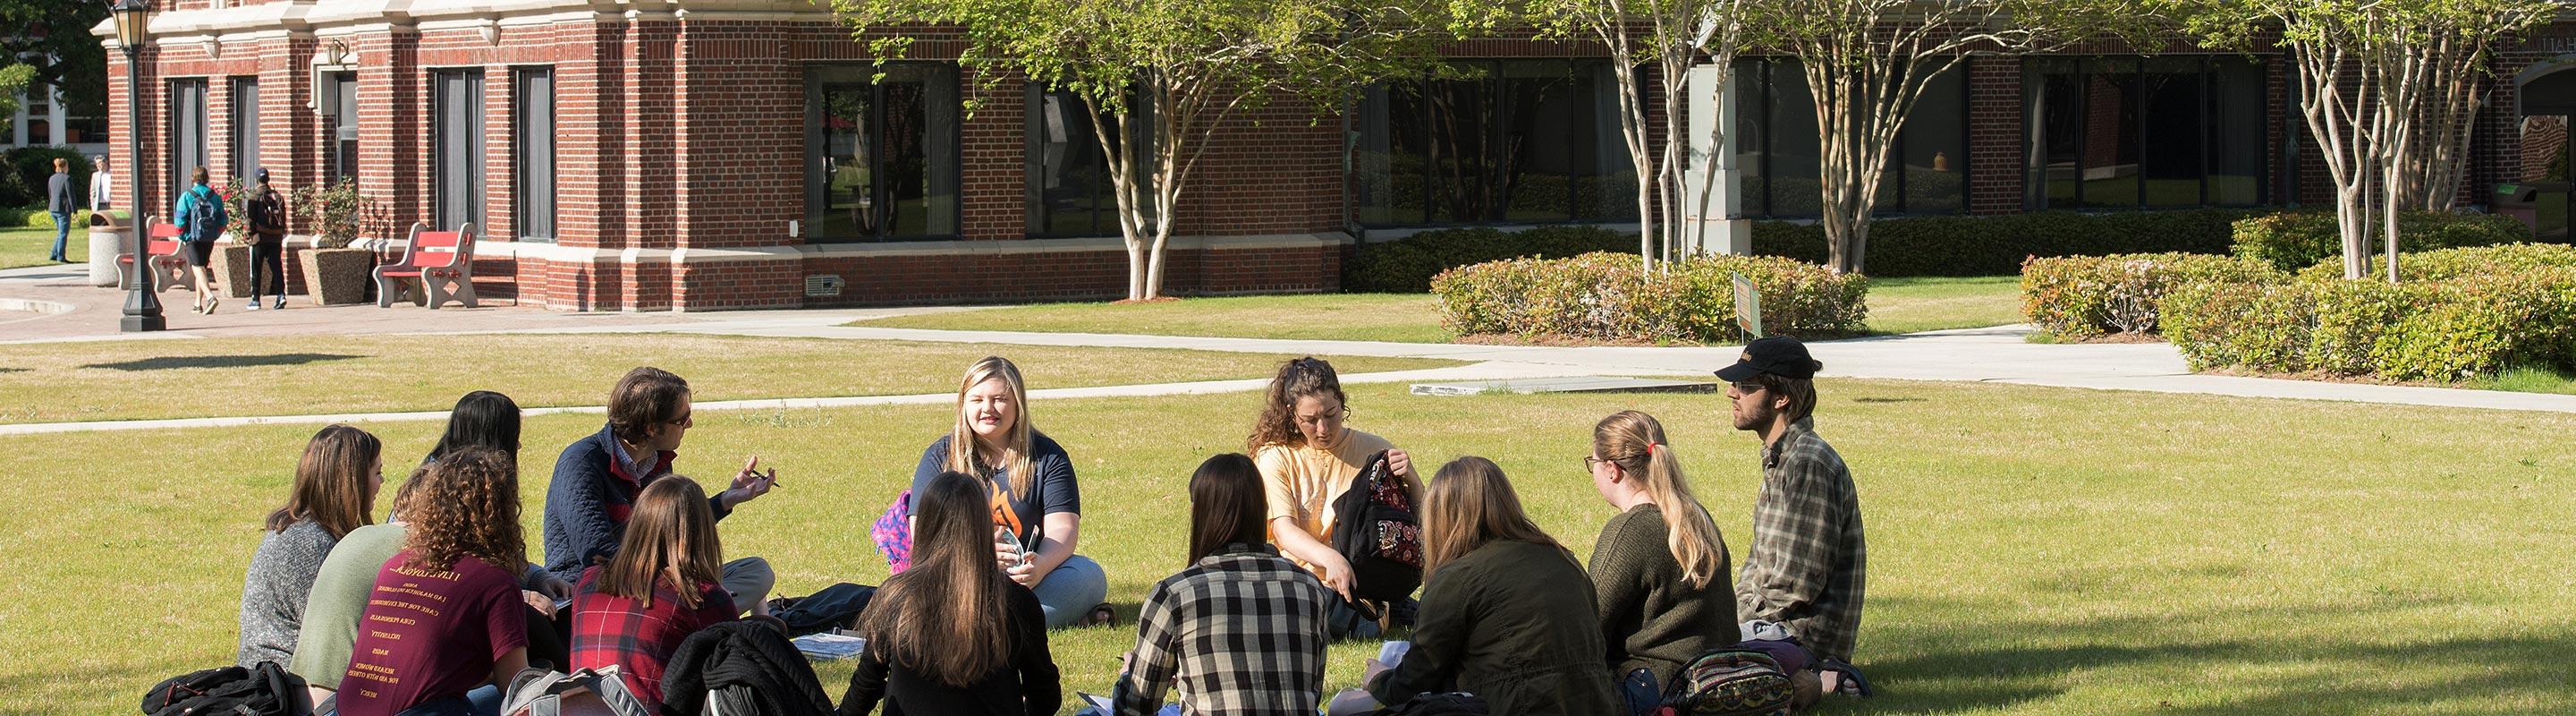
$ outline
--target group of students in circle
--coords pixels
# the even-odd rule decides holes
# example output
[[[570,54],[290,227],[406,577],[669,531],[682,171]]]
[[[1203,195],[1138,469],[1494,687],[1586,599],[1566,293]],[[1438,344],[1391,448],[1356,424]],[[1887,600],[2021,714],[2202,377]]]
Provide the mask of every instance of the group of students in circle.
[[[1484,457],[1457,457],[1423,480],[1408,454],[1383,438],[1348,427],[1349,401],[1327,361],[1302,357],[1282,365],[1242,453],[1213,455],[1188,476],[1188,566],[1149,590],[1107,710],[1117,714],[1313,714],[1335,695],[1323,693],[1326,646],[1409,625],[1411,647],[1393,667],[1369,660],[1364,695],[1392,713],[1433,694],[1473,693],[1493,714],[1647,714],[1697,654],[1728,647],[1770,652],[1799,685],[1799,705],[1868,689],[1849,662],[1862,599],[1865,548],[1849,472],[1812,428],[1814,362],[1794,339],[1764,339],[1721,371],[1735,427],[1762,437],[1764,482],[1755,510],[1755,538],[1739,581],[1718,528],[1694,495],[1660,421],[1635,410],[1599,419],[1583,462],[1600,496],[1620,512],[1603,527],[1587,566],[1531,520],[1503,469]],[[383,476],[382,442],[356,426],[329,425],[307,444],[286,503],[270,514],[244,583],[238,662],[277,662],[308,683],[315,713],[396,716],[499,713],[502,688],[530,664],[562,671],[611,666],[646,709],[665,714],[664,663],[690,634],[727,621],[765,621],[773,575],[758,556],[724,560],[717,522],[780,484],[754,457],[714,494],[671,468],[692,419],[689,387],[679,376],[647,366],[627,373],[611,392],[604,429],[564,449],[545,492],[543,565],[526,561],[519,495],[519,407],[503,394],[479,390],[460,399],[439,442],[393,494],[387,522],[370,524]],[[926,448],[903,514],[904,547],[887,555],[898,567],[855,621],[867,641],[838,713],[1053,714],[1065,695],[1046,641],[1051,629],[1115,621],[1102,567],[1080,553],[1079,487],[1065,449],[1031,425],[1024,380],[1009,360],[987,356],[969,368],[957,394],[955,429]],[[1424,582],[1418,603],[1355,600],[1352,567],[1330,544],[1334,504],[1372,458],[1381,459],[1419,508]]]

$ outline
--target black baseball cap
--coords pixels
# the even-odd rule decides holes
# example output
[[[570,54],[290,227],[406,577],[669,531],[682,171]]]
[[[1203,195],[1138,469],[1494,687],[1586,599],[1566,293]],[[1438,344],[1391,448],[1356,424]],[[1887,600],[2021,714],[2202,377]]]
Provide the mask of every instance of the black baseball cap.
[[[1758,374],[1769,374],[1785,378],[1803,380],[1811,380],[1822,365],[1813,359],[1802,342],[1790,337],[1768,337],[1754,340],[1746,346],[1738,362],[1714,371],[1717,377],[1730,382],[1742,382],[1750,380]]]
[[[256,170],[255,177],[259,182],[266,182],[270,180],[270,171],[263,167]]]

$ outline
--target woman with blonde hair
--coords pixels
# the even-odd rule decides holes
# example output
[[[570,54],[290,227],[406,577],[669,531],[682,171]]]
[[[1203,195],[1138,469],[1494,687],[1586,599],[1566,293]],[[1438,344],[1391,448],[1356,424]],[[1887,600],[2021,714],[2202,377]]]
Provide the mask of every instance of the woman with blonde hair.
[[[1375,454],[1385,453],[1389,472],[1403,481],[1413,505],[1421,505],[1423,490],[1407,453],[1381,437],[1347,427],[1346,420],[1352,414],[1334,368],[1324,360],[1306,356],[1285,362],[1265,392],[1264,406],[1246,442],[1263,481],[1269,537],[1287,557],[1312,572],[1340,597],[1328,619],[1337,636],[1375,637],[1378,625],[1357,620],[1352,600],[1357,584],[1351,563],[1331,545],[1338,516],[1332,504],[1347,491]],[[1409,623],[1409,605],[1394,605],[1393,623]]]
[[[992,556],[988,494],[983,478],[943,471],[914,493],[916,559],[911,569],[889,579],[860,614],[860,628],[867,641],[838,710],[844,716],[872,713],[882,700],[889,714],[938,714],[946,716],[1036,716],[1055,713],[1061,701],[1060,672],[1051,658],[1040,600],[1029,588],[1007,577]]]
[[[737,618],[733,596],[722,586],[721,546],[707,495],[694,480],[675,475],[657,480],[639,495],[617,553],[607,565],[587,567],[572,604],[571,669],[617,667],[627,686],[647,710],[658,709],[663,700],[662,681],[667,662],[688,636],[710,625]]]
[[[298,642],[308,596],[327,556],[342,537],[372,522],[373,501],[382,483],[381,441],[372,434],[352,426],[337,424],[325,427],[311,438],[297,466],[289,500],[266,516],[266,533],[253,555],[246,576],[239,612],[240,633],[236,656],[238,664],[247,668],[262,662],[289,663]]]
[[[1607,643],[1606,659],[1621,684],[1631,714],[1644,714],[1658,705],[1665,686],[1690,660],[1707,651],[1740,642],[1728,552],[1720,531],[1694,496],[1662,426],[1652,415],[1624,410],[1601,419],[1593,430],[1592,449],[1584,460],[1598,494],[1620,513],[1609,520],[1597,538],[1588,568],[1599,603],[1598,622]]]
[[[986,490],[993,526],[989,529],[996,563],[1009,579],[1033,590],[1044,607],[1048,628],[1109,623],[1115,616],[1106,603],[1107,577],[1098,563],[1077,553],[1080,524],[1080,493],[1072,461],[1063,447],[1033,427],[1028,410],[1026,385],[1017,367],[1007,359],[990,355],[971,364],[960,383],[952,430],[926,448],[916,470],[912,490],[915,500],[940,474],[952,472],[971,476]]]
[[[1363,679],[1378,702],[1399,708],[1419,694],[1466,691],[1484,698],[1492,713],[1537,716],[1610,716],[1622,710],[1604,659],[1606,648],[1598,625],[1566,616],[1598,612],[1590,582],[1569,551],[1529,520],[1502,469],[1486,458],[1469,456],[1447,463],[1432,479],[1424,512],[1427,581],[1411,648],[1392,670],[1377,666]]]

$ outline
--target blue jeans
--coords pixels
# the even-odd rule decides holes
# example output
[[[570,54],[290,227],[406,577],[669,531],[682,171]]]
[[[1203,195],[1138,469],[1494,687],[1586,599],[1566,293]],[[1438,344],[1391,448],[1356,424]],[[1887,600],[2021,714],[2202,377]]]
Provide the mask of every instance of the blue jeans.
[[[1033,589],[1045,613],[1048,628],[1053,629],[1069,626],[1087,617],[1094,607],[1105,602],[1107,581],[1104,569],[1090,558],[1078,554],[1068,558],[1049,573]]]
[[[49,212],[57,228],[57,237],[51,249],[50,259],[58,262],[67,261],[66,254],[68,233],[73,215],[67,212]]]
[[[1643,668],[1633,670],[1623,679],[1620,685],[1629,713],[1633,716],[1643,716],[1651,712],[1662,704],[1663,694],[1663,685],[1656,683],[1652,671]]]

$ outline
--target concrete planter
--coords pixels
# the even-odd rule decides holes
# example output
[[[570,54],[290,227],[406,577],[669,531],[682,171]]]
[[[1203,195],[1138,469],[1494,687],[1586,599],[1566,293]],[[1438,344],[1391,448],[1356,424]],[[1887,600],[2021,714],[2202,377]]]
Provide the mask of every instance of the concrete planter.
[[[226,241],[218,242],[209,267],[212,274],[216,276],[226,297],[245,298],[250,295],[250,270],[249,249],[248,245]]]
[[[297,257],[303,271],[308,295],[319,305],[347,305],[365,302],[372,279],[371,272],[376,264],[376,254],[371,250],[354,248],[308,249],[300,252]]]

